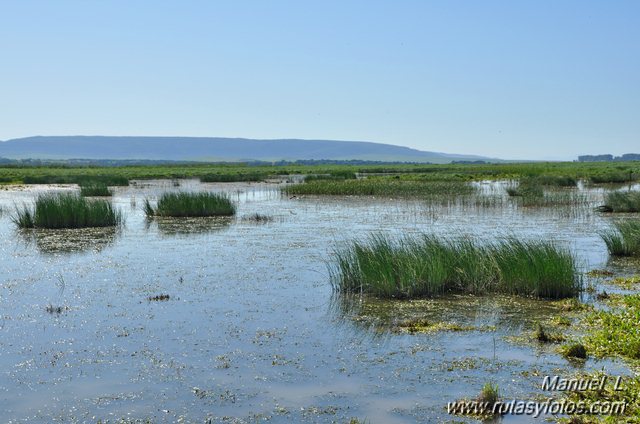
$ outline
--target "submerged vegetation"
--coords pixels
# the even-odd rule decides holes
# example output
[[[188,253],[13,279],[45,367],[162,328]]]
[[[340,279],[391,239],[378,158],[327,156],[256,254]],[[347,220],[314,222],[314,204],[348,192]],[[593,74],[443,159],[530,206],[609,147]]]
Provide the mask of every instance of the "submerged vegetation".
[[[47,228],[51,229],[68,228],[103,227],[117,226],[123,222],[121,213],[115,210],[110,203],[104,200],[88,200],[73,193],[42,194],[36,199],[35,210],[27,206],[17,210],[13,220],[16,225],[21,228]]]
[[[194,193],[188,192],[181,192],[177,193],[164,193],[159,199],[155,209],[148,200],[145,200],[144,210],[147,216],[178,217],[200,217],[223,216],[230,216],[234,215],[236,211],[236,207],[227,195],[223,194],[207,192]]]
[[[603,231],[600,234],[606,245],[609,252],[612,256],[619,256],[623,257],[640,256],[640,220],[628,220],[617,222],[613,224],[613,228]]]
[[[442,240],[430,235],[423,235],[417,238],[405,238],[395,242],[382,235],[375,235],[365,242],[355,241],[345,248],[336,251],[337,263],[331,270],[334,287],[337,291],[345,293],[361,293],[383,298],[406,298],[429,297],[452,293],[469,293],[474,294],[501,293],[544,298],[563,298],[575,296],[580,292],[582,285],[574,259],[570,253],[547,242],[520,241],[512,238],[484,246],[469,240]]]
[[[612,212],[627,213],[640,212],[640,191],[628,191],[624,192],[618,191],[614,191],[606,194],[605,204],[598,209],[603,212]]]

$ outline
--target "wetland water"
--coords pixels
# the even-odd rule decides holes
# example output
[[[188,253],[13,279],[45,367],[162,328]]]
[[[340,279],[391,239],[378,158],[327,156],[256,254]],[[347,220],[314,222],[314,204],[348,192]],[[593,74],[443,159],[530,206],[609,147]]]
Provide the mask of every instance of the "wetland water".
[[[554,352],[554,348],[514,342],[512,338],[532,329],[537,321],[557,312],[547,302],[496,296],[476,297],[462,296],[398,303],[369,301],[347,306],[333,296],[327,265],[337,244],[377,231],[397,235],[425,232],[449,236],[467,235],[489,240],[508,235],[553,240],[572,249],[583,271],[609,266],[606,248],[597,233],[612,219],[592,211],[602,198],[600,190],[585,191],[588,199],[582,206],[521,207],[502,195],[500,183],[482,185],[493,201],[442,205],[417,200],[299,197],[280,196],[277,185],[262,183],[205,184],[182,180],[177,188],[169,181],[151,181],[116,189],[112,201],[126,216],[126,224],[119,230],[98,229],[19,232],[10,220],[16,205],[31,201],[38,192],[75,188],[38,186],[10,187],[0,192],[0,273],[0,414],[3,422],[90,422],[126,419],[148,419],[152,422],[348,422],[352,417],[372,423],[475,422],[470,418],[447,416],[446,402],[474,397],[488,380],[496,383],[506,399],[532,400],[541,394],[542,376],[579,371]],[[158,219],[148,222],[142,210],[143,201],[165,191],[202,189],[228,192],[238,204],[238,216],[231,219]],[[471,331],[406,334],[386,330],[393,321],[410,315],[475,327]],[[624,364],[589,360],[583,368],[625,372]],[[256,212],[274,217],[272,221],[259,224],[241,219]],[[533,422],[531,417],[504,416],[504,423]],[[152,301],[150,297],[166,294],[169,300]]]

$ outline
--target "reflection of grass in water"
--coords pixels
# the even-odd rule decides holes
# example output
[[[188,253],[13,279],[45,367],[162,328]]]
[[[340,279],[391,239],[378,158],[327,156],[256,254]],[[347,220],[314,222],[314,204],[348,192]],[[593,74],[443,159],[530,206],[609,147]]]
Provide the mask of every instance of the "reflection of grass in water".
[[[633,256],[640,256],[640,220],[628,220],[613,223],[613,228],[600,232],[600,235],[604,241],[610,254],[614,256],[624,256],[628,257]]]
[[[168,236],[206,234],[222,230],[228,228],[232,221],[229,217],[211,217],[179,218],[181,219],[160,217],[152,221],[146,221],[147,228],[150,228],[152,223],[155,221],[159,232],[164,235]]]
[[[205,192],[196,193],[186,192],[178,193],[164,193],[159,199],[155,208],[153,208],[148,200],[145,200],[144,210],[147,216],[176,217],[200,217],[223,216],[231,216],[235,214],[236,209],[234,204],[226,194]]]
[[[21,228],[46,228],[50,229],[69,228],[107,227],[120,225],[123,221],[121,213],[115,210],[109,202],[102,200],[91,201],[72,193],[57,193],[55,194],[44,194],[37,197],[34,211],[26,206],[17,210],[13,220],[16,225]]]
[[[390,333],[407,333],[412,334],[433,333],[445,331],[461,331],[490,332],[524,328],[533,329],[536,323],[545,321],[552,317],[565,314],[557,302],[552,302],[506,295],[484,296],[462,295],[452,295],[428,299],[401,300],[382,299],[365,296],[335,293],[332,299],[330,309],[344,324],[349,324],[350,328],[371,336],[378,336]],[[520,337],[521,331],[517,330],[519,342],[531,342],[530,332],[526,331],[526,337]],[[510,335],[509,330],[504,335]]]
[[[582,284],[572,254],[547,242],[517,240],[512,238],[484,246],[469,240],[443,240],[427,235],[416,238],[404,238],[396,242],[382,235],[373,235],[367,242],[356,241],[336,252],[337,262],[331,269],[333,285],[337,291],[345,293],[361,293],[383,298],[410,298],[438,296],[447,293],[469,293],[476,294],[501,293],[546,298],[562,298],[575,296],[580,292]]]
[[[111,227],[103,228],[70,229],[56,230],[43,229],[23,230],[19,232],[23,241],[29,245],[34,244],[39,251],[46,254],[67,253],[73,253],[89,251],[99,251],[113,243],[119,233],[118,229]]]

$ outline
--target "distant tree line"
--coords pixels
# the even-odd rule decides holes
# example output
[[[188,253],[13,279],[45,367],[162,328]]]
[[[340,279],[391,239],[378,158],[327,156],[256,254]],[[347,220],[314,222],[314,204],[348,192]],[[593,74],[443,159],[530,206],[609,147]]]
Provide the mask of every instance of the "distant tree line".
[[[640,160],[640,154],[634,153],[628,153],[620,156],[614,156],[610,154],[594,155],[583,155],[578,157],[578,162],[602,162],[625,161],[636,161]]]

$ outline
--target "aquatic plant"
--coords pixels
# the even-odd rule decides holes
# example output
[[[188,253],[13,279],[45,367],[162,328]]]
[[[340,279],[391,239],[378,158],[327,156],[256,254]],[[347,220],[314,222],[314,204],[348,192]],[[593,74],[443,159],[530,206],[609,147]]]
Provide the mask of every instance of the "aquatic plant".
[[[573,257],[569,252],[544,241],[526,242],[511,238],[484,246],[468,239],[444,240],[428,235],[415,238],[404,238],[396,242],[382,235],[373,235],[366,241],[356,241],[335,252],[336,261],[330,269],[335,290],[345,293],[362,293],[384,298],[409,298],[438,296],[447,293],[501,293],[544,298],[564,298],[578,295],[582,285]]]
[[[328,174],[314,174],[308,175],[304,177],[304,182],[308,182],[320,180],[339,180],[356,179],[357,177],[356,173],[351,171],[334,171]]]
[[[618,296],[609,309],[593,310],[585,318],[588,330],[585,342],[597,357],[618,356],[636,360],[640,359],[640,332],[638,332],[638,324],[640,320],[640,294]]]
[[[561,346],[560,352],[565,359],[573,360],[580,359],[578,360],[586,359],[588,355],[587,354],[587,350],[583,344],[578,342],[568,344]]]
[[[478,394],[477,400],[479,403],[483,403],[488,405],[491,407],[498,402],[500,398],[500,394],[498,385],[487,382],[482,388],[479,395]]]
[[[257,223],[266,223],[271,222],[275,219],[271,216],[258,213],[254,213],[243,217],[242,220],[245,221]]]
[[[373,177],[365,179],[323,180],[316,180],[288,186],[282,189],[285,193],[299,195],[348,195],[371,196],[406,197],[418,196],[422,197],[433,196],[451,196],[468,195],[476,193],[476,188],[470,184],[459,181],[425,181],[403,180],[386,177]]]
[[[591,175],[589,178],[590,182],[595,184],[612,183],[622,183],[631,182],[638,179],[638,174],[631,171],[626,172],[611,172],[599,174]]]
[[[108,197],[112,196],[112,192],[111,192],[106,184],[102,183],[85,183],[80,184],[80,195],[84,197]]]
[[[35,211],[26,206],[16,211],[16,215],[12,218],[14,223],[21,228],[48,228],[52,229],[64,228],[106,227],[120,225],[123,221],[121,213],[115,210],[109,202],[102,200],[88,200],[73,193],[59,193],[55,194],[42,194],[36,200]]]
[[[159,198],[156,208],[153,208],[149,201],[145,199],[144,210],[147,216],[180,217],[233,216],[236,211],[236,207],[226,194],[206,192],[190,193],[192,192],[180,192],[178,193],[165,193]]]
[[[74,174],[64,173],[66,174],[48,175],[28,175],[23,178],[23,184],[76,184],[80,185],[101,184],[108,186],[125,186],[129,185],[129,179],[123,176],[113,175],[100,175]]]
[[[605,204],[599,207],[598,210],[602,212],[612,212],[627,213],[640,212],[640,191],[612,191],[607,194],[605,200]]]
[[[538,323],[534,332],[533,335],[536,340],[541,343],[555,343],[560,342],[564,340],[564,335],[556,333],[552,333],[546,330],[542,325],[543,324]]]
[[[600,232],[601,237],[605,243],[609,252],[613,256],[629,257],[636,256],[640,256],[640,220],[627,220],[615,222],[612,228]]]
[[[201,182],[257,182],[262,181],[273,175],[266,173],[261,173],[251,172],[247,173],[241,172],[235,173],[216,173],[206,174],[199,177]]]

